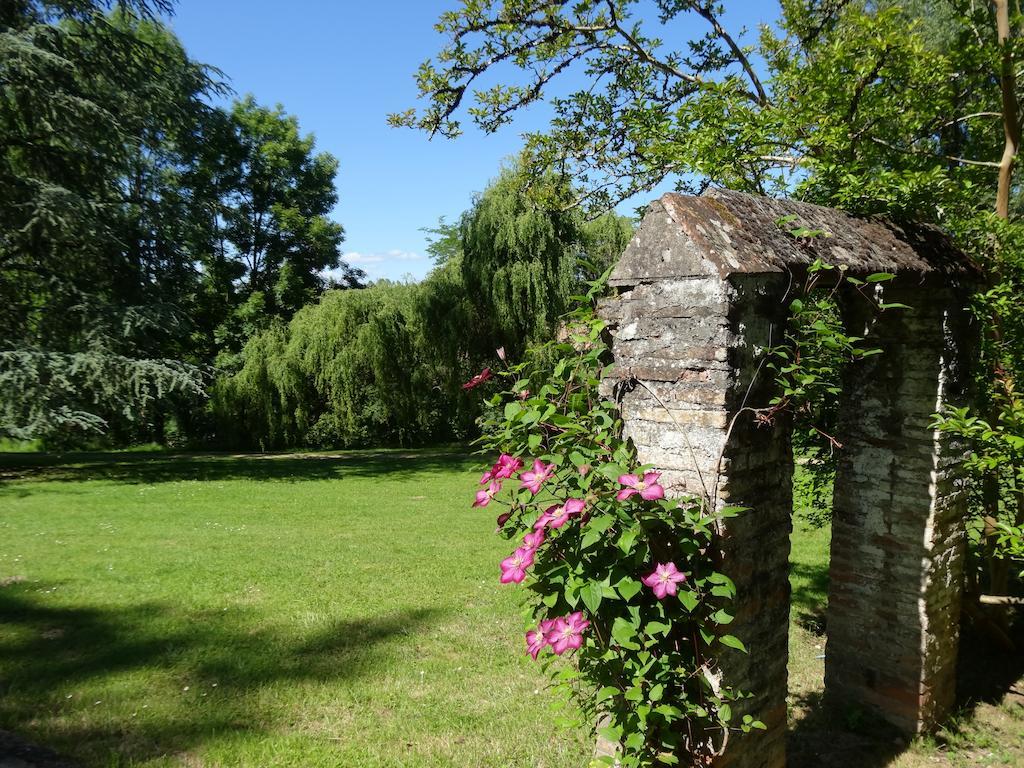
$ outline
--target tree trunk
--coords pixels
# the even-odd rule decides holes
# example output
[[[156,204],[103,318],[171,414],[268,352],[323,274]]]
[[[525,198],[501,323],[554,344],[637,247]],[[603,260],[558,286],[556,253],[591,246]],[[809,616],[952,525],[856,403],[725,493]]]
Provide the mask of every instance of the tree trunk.
[[[996,201],[996,214],[1005,220],[1009,218],[1009,200],[1016,155],[1020,144],[1020,128],[1018,120],[1018,107],[1016,97],[1016,80],[1014,72],[1010,33],[1008,0],[995,0],[998,41],[1001,49],[1000,88],[1001,92],[1002,114],[1005,140],[1003,154],[999,164],[999,171]]]

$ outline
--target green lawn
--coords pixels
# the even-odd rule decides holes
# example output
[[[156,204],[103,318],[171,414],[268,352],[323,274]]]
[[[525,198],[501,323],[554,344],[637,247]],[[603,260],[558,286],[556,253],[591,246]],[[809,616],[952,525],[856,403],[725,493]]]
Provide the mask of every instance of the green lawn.
[[[498,586],[498,564],[508,545],[493,534],[494,514],[468,507],[478,474],[474,460],[444,450],[256,457],[111,454],[55,459],[30,453],[0,459],[0,726],[95,766],[502,766],[585,766],[591,749],[587,734],[554,727],[543,672],[523,654],[518,589]],[[794,539],[794,615],[791,656],[794,765],[847,765],[816,760],[822,744],[833,744],[835,723],[815,717],[821,677],[828,532],[798,529]],[[942,741],[919,742],[895,760],[894,766],[1014,764],[970,761],[982,747],[972,709]],[[902,748],[855,729],[853,753],[879,757],[853,766],[882,766]],[[1003,708],[1007,727],[1022,744],[1020,710]]]
[[[494,514],[469,507],[478,474],[472,461],[450,453],[385,453],[336,456],[166,459],[155,455],[119,455],[76,466],[55,466],[26,480],[7,480],[0,492],[0,643],[0,725],[95,765],[312,766],[553,766],[585,764],[589,748],[583,736],[551,727],[544,675],[524,654],[517,589],[499,588],[497,564],[508,545],[494,534]]]

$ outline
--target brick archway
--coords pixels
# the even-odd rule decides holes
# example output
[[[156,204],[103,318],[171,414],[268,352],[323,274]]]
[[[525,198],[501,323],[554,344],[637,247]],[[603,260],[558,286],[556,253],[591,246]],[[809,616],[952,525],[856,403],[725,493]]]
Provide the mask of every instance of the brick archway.
[[[822,207],[717,190],[696,198],[670,194],[653,203],[610,279],[619,294],[601,307],[613,333],[614,375],[603,386],[619,399],[626,436],[634,441],[641,461],[658,466],[670,493],[710,495],[717,503],[745,506],[751,511],[729,520],[722,538],[722,567],[736,583],[735,620],[729,629],[743,640],[750,653],[727,651],[720,660],[725,684],[755,694],[732,708],[736,714],[754,713],[769,730],[732,738],[719,764],[747,768],[783,768],[785,761],[789,596],[788,565],[792,507],[792,452],[786,423],[758,427],[742,409],[770,401],[773,380],[762,372],[763,350],[780,340],[793,281],[816,257],[860,276],[886,270],[897,277],[884,285],[885,301],[905,303],[914,309],[874,317],[855,302],[843,302],[846,324],[858,335],[871,337],[884,353],[852,366],[845,377],[840,420],[844,449],[836,479],[826,659],[826,696],[872,710],[910,734],[928,729],[946,714],[953,701],[963,560],[965,496],[961,446],[929,426],[934,411],[965,400],[973,335],[964,304],[977,271],[938,229],[900,226],[882,219],[859,219]],[[801,242],[785,230],[797,224],[829,235]],[[797,221],[783,229],[777,222],[792,215]]]

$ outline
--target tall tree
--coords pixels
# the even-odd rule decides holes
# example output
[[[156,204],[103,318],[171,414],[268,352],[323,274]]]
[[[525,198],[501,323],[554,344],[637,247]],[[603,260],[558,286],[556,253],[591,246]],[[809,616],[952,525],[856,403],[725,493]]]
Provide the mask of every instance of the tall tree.
[[[423,282],[409,285],[381,281],[362,291],[328,291],[319,302],[301,309],[286,326],[276,322],[245,345],[241,370],[219,382],[214,400],[225,436],[243,444],[275,447],[370,445],[388,442],[405,444],[468,438],[474,434],[480,399],[468,396],[462,384],[494,360],[495,348],[503,345],[512,360],[530,341],[550,338],[574,293],[581,291],[583,281],[604,268],[632,235],[632,224],[624,217],[606,216],[588,224],[579,211],[540,209],[518,193],[517,170],[508,169],[474,200],[457,225],[441,223],[430,231],[435,237],[429,249],[438,264]]]
[[[100,430],[113,418],[143,418],[156,399],[170,391],[202,392],[201,369],[181,361],[167,341],[186,316],[166,287],[188,283],[189,269],[166,231],[159,230],[153,206],[179,158],[163,149],[188,130],[213,84],[206,69],[189,60],[177,44],[149,20],[152,13],[170,10],[166,2],[124,2],[113,16],[106,15],[106,2],[7,2],[0,13],[0,269],[0,434],[24,437]]]
[[[995,173],[1002,148],[999,68],[1000,54],[1015,57],[1019,41],[1017,26],[1010,27],[1008,45],[999,44],[991,7],[959,0],[924,0],[878,3],[865,0],[781,0],[778,26],[763,26],[754,41],[724,26],[722,3],[705,0],[586,0],[570,3],[541,0],[474,0],[442,15],[437,27],[447,40],[441,54],[422,65],[416,78],[426,106],[390,116],[391,123],[457,137],[465,114],[484,131],[495,131],[528,105],[547,99],[554,115],[547,130],[527,134],[528,167],[535,173],[562,172],[583,188],[580,201],[603,209],[672,177],[682,189],[715,184],[763,193],[790,192],[855,208],[880,207],[934,216],[935,202],[977,201],[979,185],[993,200]],[[574,69],[581,76],[568,94],[557,85]],[[702,28],[704,32],[680,41],[677,30]],[[472,90],[487,77],[498,78],[495,85]],[[955,40],[956,45],[939,46],[937,35]]]
[[[342,263],[340,249],[344,229],[328,217],[337,200],[334,180],[339,162],[328,153],[314,153],[314,136],[300,134],[297,118],[287,115],[280,106],[271,109],[258,105],[251,95],[235,103],[215,135],[214,153],[207,153],[207,166],[200,170],[219,188],[218,212],[209,255],[209,285],[215,293],[228,292],[231,297],[217,332],[222,350],[221,363],[227,364],[252,332],[266,323],[269,317],[290,318],[298,309],[318,296],[326,286],[324,270],[340,272],[340,285],[357,288],[365,274]]]
[[[480,338],[489,347],[503,346],[516,356],[531,342],[549,338],[561,316],[567,312],[573,295],[580,292],[583,280],[591,279],[611,262],[610,255],[623,247],[632,233],[632,225],[622,217],[609,215],[588,226],[580,213],[557,204],[571,199],[574,191],[559,180],[545,176],[536,181],[524,180],[521,165],[503,171],[462,217],[460,227],[462,258],[460,263],[465,289],[484,319],[480,325],[493,330]],[[532,185],[537,196],[549,202],[540,206],[532,196],[522,194],[524,185]]]

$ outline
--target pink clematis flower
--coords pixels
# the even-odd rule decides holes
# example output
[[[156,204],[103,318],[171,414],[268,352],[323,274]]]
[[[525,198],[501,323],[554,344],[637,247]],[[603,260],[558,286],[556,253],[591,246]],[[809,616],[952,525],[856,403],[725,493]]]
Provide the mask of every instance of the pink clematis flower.
[[[520,547],[515,550],[511,556],[501,561],[500,566],[502,572],[500,580],[501,583],[520,583],[525,579],[526,571],[534,562],[535,550],[524,547]]]
[[[512,475],[523,467],[523,461],[517,457],[502,453],[495,464],[481,477],[480,484],[485,484],[493,480],[507,479],[512,477]]]
[[[546,538],[545,530],[541,528],[530,532],[524,535],[523,541],[526,548],[536,551],[542,545]]]
[[[654,571],[641,579],[642,583],[653,589],[655,596],[659,599],[664,599],[667,595],[677,595],[677,584],[687,580],[685,574],[677,570],[676,565],[672,562],[665,564],[657,564]]]
[[[502,483],[496,480],[489,483],[487,490],[480,490],[476,492],[475,500],[471,507],[483,507],[487,506],[495,495],[501,491]]]
[[[638,493],[646,500],[664,499],[664,488],[658,483],[660,472],[646,472],[641,480],[636,474],[625,474],[618,478],[618,482],[626,487],[619,491],[615,498],[620,501],[625,500]]]
[[[473,377],[467,382],[462,385],[462,388],[467,391],[474,388],[490,379],[492,375],[489,368],[484,368],[481,373],[478,374]]]
[[[521,473],[519,477],[521,481],[521,488],[530,490],[532,494],[538,493],[542,484],[554,474],[555,464],[545,464],[539,459],[535,459],[533,463],[533,469]]]
[[[526,636],[528,654],[535,660],[542,649],[549,644],[546,635],[550,630],[554,624],[554,620],[547,619],[540,622],[539,627],[535,630],[527,631]]]
[[[534,529],[542,529],[546,527],[553,529],[557,529],[563,526],[567,522],[570,517],[580,514],[585,507],[585,501],[578,499],[568,499],[563,505],[553,505],[543,512],[534,525]]]
[[[582,633],[591,623],[583,617],[582,612],[576,612],[566,616],[555,619],[551,627],[545,634],[545,638],[556,655],[560,655],[570,649],[578,649],[582,644]]]

